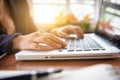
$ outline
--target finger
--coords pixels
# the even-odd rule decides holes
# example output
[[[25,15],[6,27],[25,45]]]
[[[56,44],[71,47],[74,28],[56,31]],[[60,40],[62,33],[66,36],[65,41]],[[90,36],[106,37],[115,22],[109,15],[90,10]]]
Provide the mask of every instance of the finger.
[[[82,38],[84,37],[84,33],[82,29],[80,28],[78,29],[81,35],[81,39]]]
[[[82,38],[83,37],[83,33],[81,29],[78,27],[74,27],[72,31],[73,31],[73,33],[77,35],[78,38]]]
[[[81,36],[81,34],[78,29],[80,28],[77,27],[72,25],[68,25],[68,26],[64,28],[66,32],[66,33],[70,34],[74,34],[73,33],[77,35],[77,38],[80,38]]]
[[[37,50],[45,51],[47,50],[51,50],[54,49],[50,46],[48,46],[46,45],[47,46],[40,45],[36,43],[31,43],[28,48],[28,49]]]
[[[76,33],[78,39],[79,37],[80,39],[81,35],[77,28],[74,28],[73,31],[75,35]]]
[[[44,43],[55,48],[56,49],[58,49],[62,47],[61,44],[60,44],[56,42],[54,41],[56,40],[53,40],[55,37],[50,38],[49,35],[48,37],[42,37],[44,38],[39,37],[35,37],[37,38],[33,39],[34,42],[39,43]],[[52,40],[52,38],[53,38],[53,39]]]
[[[51,40],[59,44],[63,47],[65,47],[67,44],[55,36],[48,37],[51,39]]]
[[[59,49],[63,47],[59,44],[55,42],[48,38],[45,38],[43,42],[50,46],[56,48],[54,49]]]
[[[58,33],[59,37],[61,37],[66,39],[70,39],[70,38],[69,34],[66,33],[61,31],[60,33],[59,31],[59,35]]]

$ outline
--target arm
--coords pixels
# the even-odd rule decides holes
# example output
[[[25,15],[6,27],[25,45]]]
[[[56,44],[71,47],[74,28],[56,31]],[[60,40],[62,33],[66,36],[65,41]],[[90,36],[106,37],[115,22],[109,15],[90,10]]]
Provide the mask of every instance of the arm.
[[[13,38],[17,37],[17,36],[21,34],[17,33],[14,33],[16,34],[9,34],[11,35],[5,34],[0,34],[0,52],[5,53],[9,53],[7,54],[12,53],[12,46],[13,46],[12,42]]]
[[[24,1],[26,0],[9,0],[8,3],[9,1],[9,5],[12,12],[16,12],[12,14],[17,16],[16,17],[14,16],[15,17],[12,16],[14,21],[18,21],[16,22],[15,22],[17,29],[18,32],[21,32],[22,34],[33,32],[34,33],[23,35],[19,35],[19,33],[9,34],[5,34],[1,33],[0,36],[0,50],[1,52],[12,53],[13,50],[24,50],[28,49],[37,50],[45,50],[58,49],[66,46],[66,44],[58,38],[52,34],[40,31],[32,32],[35,31],[36,30],[32,27],[35,27],[32,25],[34,25],[31,20],[32,20],[27,11],[25,15],[23,13],[22,15],[24,15],[24,17],[22,16],[22,18],[24,18],[26,19],[23,19],[19,18],[20,13],[24,8],[25,7],[20,7],[19,6],[19,5],[17,5],[17,3],[20,4],[19,1],[25,2]],[[43,43],[47,45],[45,46],[40,44],[38,43]],[[20,8],[16,9],[15,6],[18,6],[18,7]],[[20,31],[18,30],[18,27],[21,28]],[[19,13],[19,14],[15,13],[18,11],[21,11],[17,13]],[[31,25],[29,21],[29,19],[31,21]],[[25,12],[27,10],[27,6],[26,8]],[[29,16],[30,17],[26,18],[25,17]],[[22,26],[17,26],[20,24]],[[23,31],[22,33],[21,30],[22,31],[23,28]],[[3,19],[5,17],[4,15]],[[19,24],[16,23],[18,22]],[[13,9],[14,7],[15,9]],[[16,11],[13,11],[14,10]]]
[[[11,35],[5,34],[0,34],[0,52],[6,53],[5,52],[9,54],[9,53],[13,53],[13,51],[26,50],[39,50],[43,51],[55,49],[59,49],[65,47],[66,45],[66,43],[62,41],[54,35],[46,32],[41,31],[37,31],[35,32],[30,34],[24,35],[20,35],[20,33],[10,34]]]

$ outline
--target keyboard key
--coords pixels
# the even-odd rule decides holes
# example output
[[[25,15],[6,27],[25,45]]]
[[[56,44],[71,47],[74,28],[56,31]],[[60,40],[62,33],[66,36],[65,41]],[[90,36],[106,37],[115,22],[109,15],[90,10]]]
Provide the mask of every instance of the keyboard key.
[[[84,48],[78,47],[77,46],[76,51],[82,51],[83,49]]]
[[[64,51],[62,50],[64,49],[61,49],[57,51],[61,52]]]
[[[74,51],[74,47],[70,47],[66,50],[69,51]]]
[[[101,48],[101,50],[107,50],[105,48]]]
[[[84,48],[84,51],[91,51],[91,48]]]
[[[96,47],[97,48],[92,48],[94,52],[95,51],[100,50],[100,49]]]

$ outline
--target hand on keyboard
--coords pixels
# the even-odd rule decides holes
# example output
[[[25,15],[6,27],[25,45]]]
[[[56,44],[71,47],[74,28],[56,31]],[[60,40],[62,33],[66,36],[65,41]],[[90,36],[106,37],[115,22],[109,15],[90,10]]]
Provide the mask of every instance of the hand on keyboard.
[[[70,34],[76,34],[76,35],[78,39],[83,38],[84,34],[81,28],[77,26],[70,25],[66,25],[66,26],[58,28],[52,29],[51,32],[52,33],[58,36],[66,39],[70,39],[70,37],[71,39]]]

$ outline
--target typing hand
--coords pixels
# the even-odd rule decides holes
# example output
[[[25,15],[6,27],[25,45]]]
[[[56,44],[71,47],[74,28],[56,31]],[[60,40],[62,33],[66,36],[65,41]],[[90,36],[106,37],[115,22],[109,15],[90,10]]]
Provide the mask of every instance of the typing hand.
[[[84,34],[81,28],[77,26],[70,25],[66,25],[66,26],[58,28],[52,29],[51,32],[52,33],[58,36],[66,39],[70,39],[70,35],[68,34],[76,34],[78,39],[81,38],[83,38]]]
[[[36,31],[36,32],[29,34],[25,35],[21,35],[13,39],[13,49],[24,50],[29,50],[27,49],[36,50],[45,50],[58,49],[66,46],[66,43],[62,41],[57,37],[54,35],[53,34],[42,31]],[[39,45],[39,43],[43,43],[47,45]]]

